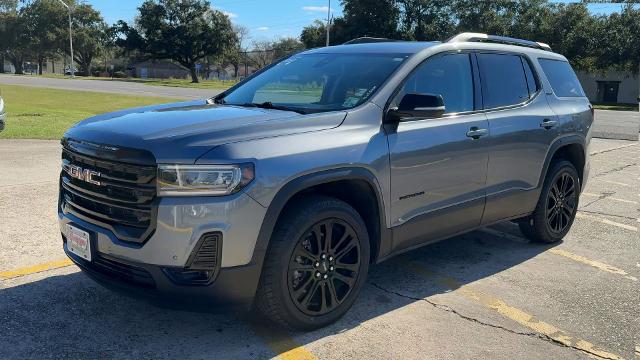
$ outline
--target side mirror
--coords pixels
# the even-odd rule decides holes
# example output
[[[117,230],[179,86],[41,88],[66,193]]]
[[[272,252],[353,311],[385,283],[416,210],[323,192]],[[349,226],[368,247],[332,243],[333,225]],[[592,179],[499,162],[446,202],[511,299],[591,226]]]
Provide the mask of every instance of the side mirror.
[[[445,107],[443,97],[438,94],[414,94],[410,93],[404,95],[397,108],[389,108],[388,115],[392,121],[410,121],[414,119],[434,118],[441,117],[445,112]]]

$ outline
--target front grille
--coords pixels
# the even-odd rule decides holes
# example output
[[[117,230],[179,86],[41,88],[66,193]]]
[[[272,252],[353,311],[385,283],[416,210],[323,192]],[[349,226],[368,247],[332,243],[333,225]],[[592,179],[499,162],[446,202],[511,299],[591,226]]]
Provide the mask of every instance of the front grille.
[[[115,161],[110,159],[102,159],[80,153],[64,146],[62,155],[63,169],[61,176],[61,205],[64,212],[70,212],[84,220],[102,227],[110,229],[120,240],[139,243],[144,242],[155,229],[156,201],[156,167],[151,165],[137,165]],[[90,171],[93,175],[91,179],[83,178],[82,171]],[[75,173],[68,169],[75,168]]]

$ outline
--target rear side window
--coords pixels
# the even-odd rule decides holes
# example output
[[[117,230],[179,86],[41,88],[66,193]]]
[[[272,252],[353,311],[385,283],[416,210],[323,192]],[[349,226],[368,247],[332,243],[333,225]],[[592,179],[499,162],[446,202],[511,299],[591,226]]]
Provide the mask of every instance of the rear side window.
[[[519,104],[529,99],[530,92],[522,61],[520,55],[502,54],[494,54],[480,53],[478,55],[479,65],[482,83],[484,107],[486,109]]]
[[[551,85],[556,96],[561,97],[581,97],[585,96],[579,81],[575,73],[568,62],[559,60],[545,59],[539,59],[540,64],[545,74]]]

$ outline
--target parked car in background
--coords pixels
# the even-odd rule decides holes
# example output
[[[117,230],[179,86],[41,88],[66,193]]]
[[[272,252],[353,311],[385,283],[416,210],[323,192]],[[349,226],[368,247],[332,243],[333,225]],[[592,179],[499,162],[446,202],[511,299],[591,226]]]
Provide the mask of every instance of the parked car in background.
[[[445,42],[401,42],[361,39],[351,44],[314,49],[295,54],[260,71],[212,99],[146,107],[100,115],[80,122],[64,135],[58,213],[64,251],[83,271],[102,284],[131,293],[248,305],[253,304],[270,320],[289,328],[313,329],[335,322],[353,305],[367,277],[369,266],[406,251],[502,221],[515,221],[530,240],[549,244],[561,240],[571,228],[589,171],[588,151],[594,112],[566,58],[538,42],[465,32]]]
[[[67,75],[71,75],[71,67],[68,65],[67,65],[64,70],[64,74]],[[73,74],[76,75],[81,75],[78,70],[78,69],[74,67],[73,70]]]
[[[2,131],[4,130],[6,117],[5,106],[4,101],[0,92],[0,131]]]

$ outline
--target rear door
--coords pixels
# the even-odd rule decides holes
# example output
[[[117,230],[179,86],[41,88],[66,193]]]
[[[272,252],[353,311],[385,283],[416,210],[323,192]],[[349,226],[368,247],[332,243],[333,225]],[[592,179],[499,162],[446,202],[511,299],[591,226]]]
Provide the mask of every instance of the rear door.
[[[537,201],[536,189],[549,147],[558,134],[557,118],[548,105],[539,77],[531,59],[527,55],[514,53],[480,52],[477,55],[482,83],[482,96],[491,134],[489,149],[489,160],[487,176],[487,200],[482,222],[485,224],[527,213],[533,210]]]
[[[485,115],[479,111],[475,94],[479,95],[479,83],[475,69],[473,53],[449,53],[434,56],[418,66],[406,80],[402,88],[392,101],[391,106],[396,106],[405,94],[412,93],[442,95],[445,106],[445,114],[440,117],[401,122],[388,132],[391,170],[391,210],[394,229],[394,248],[400,249],[444,237],[479,225],[484,206],[485,186],[488,157],[488,125]],[[469,134],[473,129],[478,130],[479,136],[474,137]]]

